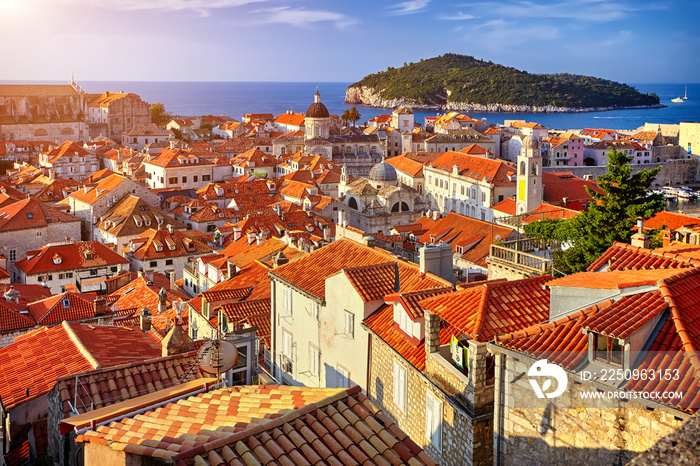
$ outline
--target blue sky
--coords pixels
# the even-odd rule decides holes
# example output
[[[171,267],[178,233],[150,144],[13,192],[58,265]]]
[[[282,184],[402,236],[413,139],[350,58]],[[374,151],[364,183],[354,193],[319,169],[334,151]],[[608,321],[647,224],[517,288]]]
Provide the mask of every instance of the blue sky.
[[[411,0],[400,2],[384,1],[262,0],[0,0],[0,52],[3,63],[0,73],[1,80],[67,80],[74,71],[77,80],[146,81],[355,81],[370,73],[450,52],[465,54],[535,73],[568,72],[602,77],[623,82],[698,82],[700,74],[700,2],[693,0],[641,0],[461,1]]]

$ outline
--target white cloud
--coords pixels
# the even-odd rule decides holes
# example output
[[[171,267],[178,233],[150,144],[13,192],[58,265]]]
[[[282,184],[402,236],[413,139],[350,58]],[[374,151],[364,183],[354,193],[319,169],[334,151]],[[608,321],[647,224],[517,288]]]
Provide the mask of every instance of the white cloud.
[[[399,3],[392,6],[393,11],[392,14],[397,15],[402,15],[413,14],[421,11],[426,8],[430,1],[431,0],[411,0]]]
[[[490,17],[513,18],[520,19],[524,18],[547,19],[569,19],[581,22],[598,23],[605,23],[620,20],[635,12],[653,10],[667,9],[668,5],[656,4],[635,4],[631,6],[618,1],[610,0],[564,0],[557,3],[544,4],[527,0],[520,0],[513,2],[489,2],[466,4],[460,6],[473,8],[475,12],[482,11],[487,11]]]
[[[451,15],[447,14],[442,14],[438,15],[438,19],[442,20],[455,21],[466,20],[470,20],[476,18],[476,16],[468,14],[466,14],[461,11],[459,12]]]
[[[560,38],[560,31],[558,27],[527,26],[523,27],[513,22],[498,19],[489,21],[481,24],[473,28],[469,36],[470,40],[483,49],[493,52],[499,52],[525,44],[536,43],[541,46],[543,42],[551,41]]]
[[[107,9],[132,11],[136,10],[165,11],[177,11],[190,10],[198,13],[204,16],[208,16],[213,10],[238,7],[254,3],[259,3],[266,0],[64,0],[68,3],[79,5],[85,5],[94,6]]]
[[[320,10],[309,10],[302,8],[280,7],[278,8],[256,11],[262,17],[261,22],[266,23],[276,23],[287,24],[299,27],[308,27],[315,23],[326,22],[330,22],[336,27],[343,28],[357,23],[357,20],[342,14],[330,11]]]

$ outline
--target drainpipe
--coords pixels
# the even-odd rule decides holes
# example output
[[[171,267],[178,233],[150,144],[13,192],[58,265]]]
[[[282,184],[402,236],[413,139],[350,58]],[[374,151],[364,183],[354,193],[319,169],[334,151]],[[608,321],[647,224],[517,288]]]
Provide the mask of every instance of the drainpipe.
[[[505,356],[501,353],[497,353],[495,357],[496,361],[494,396],[494,441],[495,445],[494,466],[499,466],[501,463],[500,455],[501,451],[502,416],[504,411],[503,406],[504,397],[503,394],[503,388],[504,380],[503,373],[505,361]]]

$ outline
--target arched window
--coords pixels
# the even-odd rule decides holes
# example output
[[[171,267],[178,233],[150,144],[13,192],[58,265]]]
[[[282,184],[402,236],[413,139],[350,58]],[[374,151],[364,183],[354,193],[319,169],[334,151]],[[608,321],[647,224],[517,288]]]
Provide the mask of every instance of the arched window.
[[[354,210],[358,210],[358,205],[356,200],[354,197],[350,197],[349,201],[348,202],[348,206],[349,208]]]
[[[41,129],[37,129],[34,134],[35,137],[43,137],[48,136],[48,132],[44,129],[40,128]]]
[[[397,202],[392,206],[391,211],[392,213],[399,212],[400,207],[400,203],[398,202]]]
[[[535,162],[532,167],[532,175],[538,175],[538,164]]]
[[[401,210],[402,212],[406,212],[409,211],[409,207],[407,203],[405,202],[401,202]]]
[[[526,166],[524,161],[522,161],[520,167],[520,173],[521,175],[525,175],[526,173]]]
[[[471,217],[474,218],[476,217],[476,210],[474,206],[472,206],[471,209]]]
[[[286,149],[287,148],[283,147],[281,149],[281,154],[286,154]]]
[[[73,135],[74,133],[73,129],[68,127],[66,128],[64,128],[61,132],[62,135]]]

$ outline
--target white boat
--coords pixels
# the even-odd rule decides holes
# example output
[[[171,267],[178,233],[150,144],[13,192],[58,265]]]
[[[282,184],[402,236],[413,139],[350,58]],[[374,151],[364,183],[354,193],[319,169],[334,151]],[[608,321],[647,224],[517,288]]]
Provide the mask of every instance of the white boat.
[[[689,188],[685,187],[680,187],[676,189],[678,197],[684,199],[692,199],[697,198],[697,193]]]
[[[686,99],[687,101],[687,85],[685,88],[685,93],[683,98],[679,97],[672,99],[672,102],[677,103],[683,103]]]

